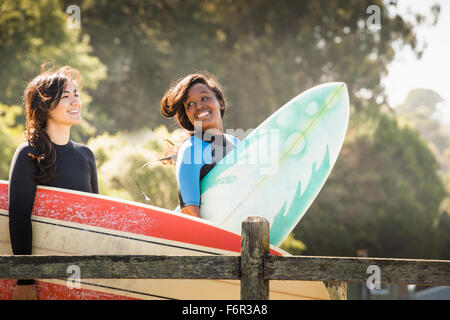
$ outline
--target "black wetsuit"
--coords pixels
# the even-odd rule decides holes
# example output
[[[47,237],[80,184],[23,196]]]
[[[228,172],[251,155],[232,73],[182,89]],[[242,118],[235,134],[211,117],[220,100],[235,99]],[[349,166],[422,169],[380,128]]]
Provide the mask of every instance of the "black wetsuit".
[[[32,238],[31,215],[35,197],[37,183],[34,178],[38,170],[36,161],[29,156],[29,153],[36,154],[35,149],[27,143],[23,143],[17,148],[11,164],[9,182],[9,225],[12,250],[15,255],[28,255],[32,254]],[[86,192],[98,193],[98,185],[95,159],[91,150],[87,147],[77,143],[70,141],[65,145],[59,145],[53,144],[56,151],[56,173],[48,183],[42,183],[42,185],[62,188]],[[17,281],[18,285],[29,284],[33,284],[34,280],[22,280]]]

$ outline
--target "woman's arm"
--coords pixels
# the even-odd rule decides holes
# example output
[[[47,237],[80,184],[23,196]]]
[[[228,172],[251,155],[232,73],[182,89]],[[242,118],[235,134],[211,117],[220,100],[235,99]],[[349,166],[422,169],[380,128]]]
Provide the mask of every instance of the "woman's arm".
[[[199,207],[200,203],[200,172],[203,164],[204,163],[195,157],[202,149],[202,145],[197,146],[198,151],[194,147],[194,142],[190,139],[181,146],[178,153],[176,169],[176,176],[178,184],[178,193],[181,210],[182,213],[188,214],[196,217],[200,217],[200,211]],[[202,143],[200,140],[195,143]]]
[[[31,213],[34,202],[36,190],[36,184],[33,177],[36,175],[36,168],[32,160],[27,154],[33,150],[30,147],[21,145],[16,151],[11,164],[9,182],[9,221],[10,237],[13,254],[18,255],[28,255],[32,254],[32,236]],[[37,299],[37,294],[36,287],[33,279],[22,279],[17,281],[17,285],[13,295],[13,299],[25,300],[32,299]]]
[[[190,205],[183,207],[181,210],[181,212],[195,217],[201,217],[200,214],[200,210],[198,206],[194,205]]]
[[[27,255],[32,254],[32,238],[31,215],[35,197],[37,183],[33,180],[36,173],[36,168],[32,160],[28,155],[31,148],[27,147],[23,148],[19,147],[16,152],[13,158],[10,169],[9,186],[9,223],[11,243],[14,255]]]

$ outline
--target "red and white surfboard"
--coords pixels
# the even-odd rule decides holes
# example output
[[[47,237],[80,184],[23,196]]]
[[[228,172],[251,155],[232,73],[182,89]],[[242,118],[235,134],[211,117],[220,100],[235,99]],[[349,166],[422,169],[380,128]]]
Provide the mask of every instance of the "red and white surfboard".
[[[216,226],[208,221],[149,205],[93,194],[49,187],[38,187],[32,214],[33,236],[33,254],[56,254],[103,254],[198,255],[238,255],[240,251],[241,236]],[[81,279],[81,288],[69,288],[64,280],[37,280],[39,299],[228,299],[240,299],[239,281],[226,280],[156,279]],[[270,281],[270,299],[330,299],[323,282],[300,281]],[[12,255],[9,235],[8,218],[8,182],[0,180],[0,255]],[[0,299],[11,299],[16,280],[0,280]],[[280,248],[271,247],[271,254],[286,255]]]

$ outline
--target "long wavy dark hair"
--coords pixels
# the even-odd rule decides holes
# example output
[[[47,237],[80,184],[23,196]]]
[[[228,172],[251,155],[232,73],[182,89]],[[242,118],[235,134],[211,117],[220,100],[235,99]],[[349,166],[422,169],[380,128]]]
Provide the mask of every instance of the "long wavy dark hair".
[[[222,119],[224,117],[226,102],[221,85],[215,76],[207,72],[197,72],[179,79],[174,83],[171,86],[164,95],[161,101],[161,113],[163,116],[168,118],[176,116],[176,119],[180,127],[186,129],[190,137],[194,132],[194,126],[190,121],[186,113],[184,104],[188,97],[188,92],[191,87],[197,83],[201,83],[209,87],[214,92],[217,99],[222,108],[220,111]],[[170,145],[169,149],[162,160],[166,164],[173,164],[179,147],[186,138],[176,144],[168,140],[166,140]]]
[[[35,154],[31,153],[27,154],[37,163],[38,170],[37,174],[34,178],[38,184],[48,182],[55,175],[56,169],[56,151],[48,135],[45,130],[49,116],[49,111],[57,107],[61,98],[64,89],[67,83],[71,81],[78,83],[80,78],[78,70],[67,66],[61,68],[56,71],[46,71],[43,65],[40,74],[33,79],[28,85],[24,93],[24,101],[26,112],[26,124],[25,137],[28,142],[35,150]]]

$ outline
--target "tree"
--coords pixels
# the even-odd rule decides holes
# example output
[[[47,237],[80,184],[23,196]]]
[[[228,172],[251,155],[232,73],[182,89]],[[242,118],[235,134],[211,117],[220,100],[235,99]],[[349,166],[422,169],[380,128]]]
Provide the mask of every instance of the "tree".
[[[15,149],[24,139],[24,125],[18,124],[16,118],[20,117],[22,109],[20,106],[8,106],[0,104],[0,172],[0,179],[5,180],[9,180],[9,168]]]
[[[91,55],[91,48],[89,44],[89,36],[75,29],[68,29],[66,25],[67,16],[59,1],[55,0],[34,1],[30,0],[1,0],[0,5],[0,61],[4,62],[0,71],[0,102],[9,105],[19,105],[23,102],[22,98],[26,83],[39,73],[43,64],[58,66],[69,65],[80,70],[83,82],[83,87],[89,91],[95,89],[98,82],[106,76],[106,68],[97,58]],[[94,117],[86,107],[91,100],[89,92],[85,91],[81,93],[84,106],[84,118],[88,121],[81,127],[73,129],[73,135],[79,140],[83,140],[94,132],[94,128],[87,123]],[[16,119],[23,123],[24,117]]]
[[[450,246],[450,214],[448,209],[441,214],[437,223],[437,232],[436,236],[437,242],[437,247],[439,255],[437,256],[441,259],[450,260],[450,253],[448,249]]]
[[[369,114],[365,113],[353,117],[353,124],[350,128],[347,139],[331,175],[313,204],[295,230],[295,238],[299,239],[308,247],[304,254],[354,256],[357,249],[367,249],[370,256],[416,258],[440,258],[436,235],[437,234],[436,221],[439,215],[439,206],[446,194],[445,189],[437,172],[437,162],[430,150],[420,138],[417,132],[407,127],[399,127],[395,118],[384,114],[378,115]]]
[[[396,42],[410,46],[417,54],[421,52],[414,33],[413,25],[405,21],[391,10],[393,6],[380,0],[320,1],[223,0],[109,1],[83,0],[80,4],[82,11],[82,32],[90,36],[95,53],[109,68],[109,76],[93,94],[94,103],[98,111],[109,116],[99,119],[97,125],[105,130],[134,129],[168,123],[159,115],[159,101],[171,82],[188,73],[205,69],[217,75],[223,84],[229,103],[224,120],[226,127],[249,129],[254,128],[271,113],[300,92],[320,82],[337,80],[346,82],[350,90],[352,100],[357,107],[362,104],[355,96],[362,89],[369,91],[373,99],[385,96],[380,82],[395,54],[392,44]],[[372,5],[379,7],[382,20],[381,28],[375,31],[367,27],[368,14],[366,9]],[[424,21],[423,17],[417,19],[418,24]]]
[[[419,132],[421,137],[429,147],[438,161],[440,170],[439,174],[446,189],[446,197],[441,203],[439,211],[439,218],[436,218],[438,246],[449,244],[446,233],[448,230],[448,214],[450,211],[450,126],[440,121],[440,112],[436,105],[443,101],[442,97],[437,93],[429,89],[414,89],[409,92],[407,97],[404,102],[396,107],[395,111],[399,119],[407,125]],[[442,259],[448,258],[448,254],[444,253],[444,250],[440,250]]]
[[[431,148],[438,160],[442,173],[450,170],[450,158],[446,153],[447,148],[450,148],[450,135],[449,126],[439,120],[440,113],[436,105],[444,100],[440,95],[432,90],[428,89],[414,89],[409,92],[404,102],[396,107],[395,110],[401,120],[406,123],[412,128],[416,129]]]
[[[89,139],[88,146],[93,150],[97,163],[97,168],[99,180],[100,192],[102,194],[153,205],[169,209],[174,209],[178,203],[177,183],[173,166],[164,166],[158,161],[164,154],[167,147],[163,142],[165,138],[176,139],[182,132],[169,133],[165,127],[160,127],[152,131],[147,129],[131,132],[119,132],[113,135],[105,134]]]

